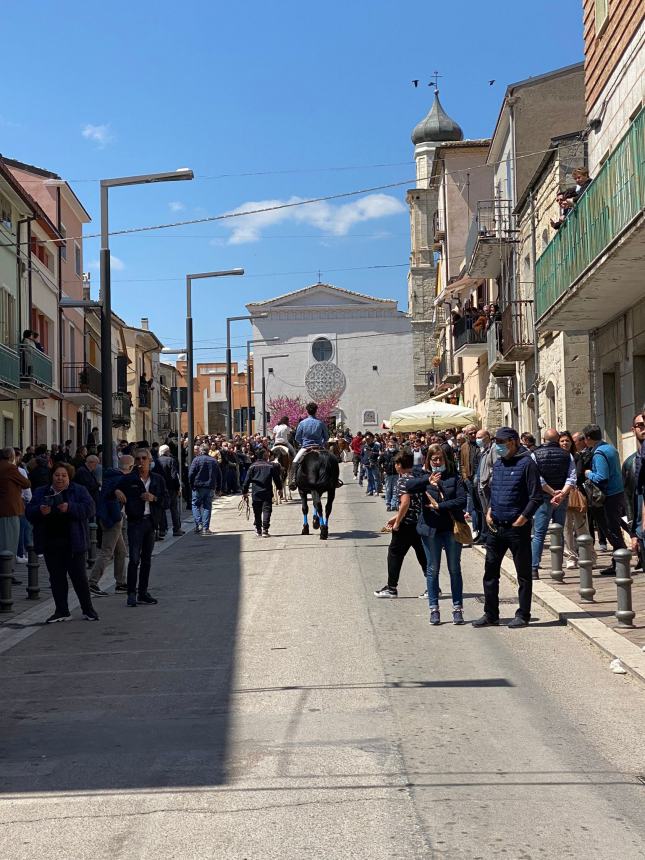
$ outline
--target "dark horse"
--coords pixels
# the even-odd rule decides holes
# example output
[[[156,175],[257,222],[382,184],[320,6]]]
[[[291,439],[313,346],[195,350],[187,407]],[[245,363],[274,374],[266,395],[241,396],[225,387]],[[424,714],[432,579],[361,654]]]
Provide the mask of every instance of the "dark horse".
[[[312,523],[314,529],[320,528],[320,540],[327,540],[329,520],[332,509],[339,478],[339,461],[330,451],[323,449],[315,449],[308,452],[300,463],[297,479],[297,486],[302,502],[303,522],[302,535],[309,534],[307,494],[311,494],[314,511]],[[327,498],[324,513],[321,496],[326,492]]]

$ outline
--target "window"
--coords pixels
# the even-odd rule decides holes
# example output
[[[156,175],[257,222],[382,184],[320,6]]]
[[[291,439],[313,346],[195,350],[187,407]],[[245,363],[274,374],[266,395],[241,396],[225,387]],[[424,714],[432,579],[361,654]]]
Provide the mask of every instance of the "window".
[[[49,271],[54,272],[54,256],[48,251],[46,243],[37,239],[33,235],[31,238],[31,246],[30,248],[32,255],[36,257]]]
[[[377,425],[377,410],[363,410],[363,418],[362,422],[363,426]]]
[[[6,447],[12,447],[14,444],[14,423],[12,418],[5,415],[3,415],[3,445]]]
[[[600,34],[607,20],[608,14],[609,0],[595,0],[595,33],[596,37]]]
[[[81,277],[82,273],[82,260],[81,247],[76,241],[74,244],[75,262],[75,272],[77,276]]]
[[[16,330],[16,299],[3,287],[0,291],[0,342],[15,349],[18,340]]]
[[[6,230],[13,231],[12,208],[10,203],[4,195],[0,195],[0,223]]]
[[[315,360],[321,362],[330,360],[333,354],[333,347],[331,341],[323,336],[315,340],[312,345],[312,353]]]
[[[60,245],[61,251],[61,259],[66,261],[67,257],[67,240],[66,242],[67,232],[65,226],[61,223],[59,232],[62,234],[63,240]]]

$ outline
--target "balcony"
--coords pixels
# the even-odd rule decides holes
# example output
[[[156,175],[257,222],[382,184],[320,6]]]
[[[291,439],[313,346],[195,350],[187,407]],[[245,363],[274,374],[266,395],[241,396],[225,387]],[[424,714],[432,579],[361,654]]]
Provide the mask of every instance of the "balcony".
[[[98,405],[101,401],[101,372],[90,363],[63,363],[62,390],[66,400],[77,405]]]
[[[19,345],[20,365],[20,388],[17,396],[22,399],[31,399],[46,398],[54,394],[53,383],[53,367],[51,358],[35,347],[25,343]]]
[[[603,325],[629,308],[641,303],[643,294],[643,272],[645,265],[645,108],[636,118],[625,135],[602,166],[595,178],[536,263],[536,308],[537,326],[544,329],[590,331]]]
[[[168,411],[158,412],[157,423],[157,428],[159,433],[169,433],[172,429],[172,413]]]
[[[515,232],[513,225],[510,200],[496,199],[479,201],[477,205],[477,215],[472,221],[466,243],[465,252],[467,263],[467,275],[474,278],[498,278],[502,270],[502,264],[506,261],[515,238]]]
[[[533,300],[517,300],[510,302],[502,312],[501,327],[501,343],[503,358],[508,361],[525,361],[533,355],[534,349],[534,327]]]
[[[503,350],[503,325],[501,321],[494,321],[487,331],[487,355],[489,372],[494,376],[504,376],[513,375],[515,371],[515,361],[505,358]]]
[[[473,319],[463,318],[458,320],[453,324],[454,353],[455,357],[469,357],[476,358],[487,353],[487,339],[485,327],[481,327],[477,330],[473,325]]]
[[[17,351],[5,345],[0,344],[0,400],[12,400],[17,398],[20,385],[20,359]]]
[[[139,408],[150,409],[152,404],[152,393],[150,388],[146,385],[139,385],[138,392],[138,397],[137,404]]]
[[[112,423],[113,427],[120,427],[129,428],[131,424],[131,413],[132,405],[130,395],[126,392],[115,392],[112,398]]]
[[[448,352],[444,351],[441,356],[436,377],[439,385],[445,384],[452,385],[459,383],[461,380],[461,375],[457,372],[454,371],[452,359]]]

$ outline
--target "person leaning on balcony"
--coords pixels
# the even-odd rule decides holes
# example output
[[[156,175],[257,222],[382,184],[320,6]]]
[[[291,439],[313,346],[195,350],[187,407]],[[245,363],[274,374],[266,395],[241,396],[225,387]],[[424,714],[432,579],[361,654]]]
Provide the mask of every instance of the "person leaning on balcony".
[[[30,487],[30,482],[19,470],[15,463],[15,452],[13,448],[8,447],[0,450],[0,550],[8,551],[15,555],[20,535],[20,519],[25,510],[22,492]]]

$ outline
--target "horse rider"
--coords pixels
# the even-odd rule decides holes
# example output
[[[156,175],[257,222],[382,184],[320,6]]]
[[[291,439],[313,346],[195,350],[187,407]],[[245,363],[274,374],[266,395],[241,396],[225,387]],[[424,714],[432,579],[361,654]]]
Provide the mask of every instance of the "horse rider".
[[[287,416],[283,416],[273,430],[274,445],[279,445],[286,448],[292,458],[296,456],[296,452],[290,440],[292,435],[292,429],[289,425],[289,419]]]
[[[308,450],[312,448],[325,448],[329,437],[327,425],[315,416],[319,405],[311,401],[306,407],[308,417],[302,420],[296,429],[295,440],[300,445],[300,449],[297,453],[292,463],[292,472],[289,487],[294,492],[297,488],[297,479],[298,465],[305,456]]]

